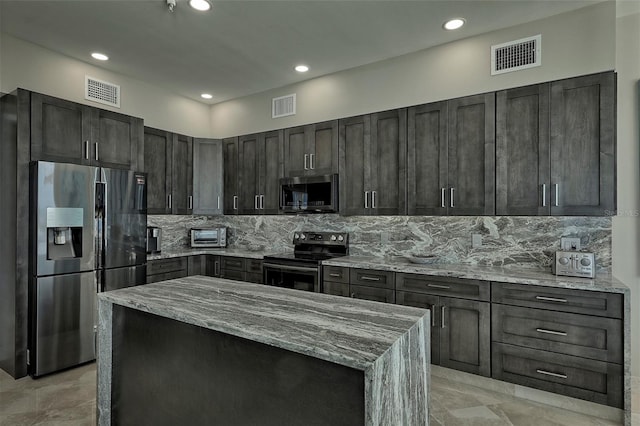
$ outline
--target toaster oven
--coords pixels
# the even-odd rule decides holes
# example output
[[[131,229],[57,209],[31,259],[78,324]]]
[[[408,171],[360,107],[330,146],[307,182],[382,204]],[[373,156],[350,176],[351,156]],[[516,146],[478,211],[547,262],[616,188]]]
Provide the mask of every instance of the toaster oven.
[[[215,228],[193,228],[190,230],[191,248],[217,248],[226,247],[227,243],[227,227],[217,227]]]

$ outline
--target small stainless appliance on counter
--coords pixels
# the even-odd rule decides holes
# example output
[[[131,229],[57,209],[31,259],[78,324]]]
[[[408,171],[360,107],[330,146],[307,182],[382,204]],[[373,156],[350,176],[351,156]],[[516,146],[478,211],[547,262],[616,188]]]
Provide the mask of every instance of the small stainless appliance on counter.
[[[227,244],[227,227],[216,227],[214,228],[192,228],[190,232],[191,248],[224,248]]]
[[[154,254],[161,253],[161,248],[162,232],[161,228],[157,227],[147,227],[147,248],[146,250],[147,254]]]
[[[596,269],[594,253],[574,251],[556,251],[555,258],[552,267],[552,272],[556,275],[577,277],[594,278]]]
[[[322,274],[321,261],[328,259],[348,255],[348,246],[349,234],[333,232],[295,232],[293,240],[294,248],[294,253],[287,252],[264,257],[263,269],[264,273],[264,284],[281,287],[316,292],[321,292]]]

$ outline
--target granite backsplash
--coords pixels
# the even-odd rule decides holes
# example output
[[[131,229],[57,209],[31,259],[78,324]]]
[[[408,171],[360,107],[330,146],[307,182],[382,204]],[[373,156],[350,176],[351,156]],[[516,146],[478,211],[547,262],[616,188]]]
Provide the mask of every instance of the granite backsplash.
[[[304,215],[224,216],[148,215],[148,226],[160,226],[163,231],[162,250],[178,249],[189,246],[189,228],[197,227],[228,226],[228,247],[249,250],[275,252],[292,250],[292,238],[294,230],[350,232],[350,254],[366,256],[413,256],[436,255],[441,263],[514,267],[542,269],[550,267],[555,251],[560,249],[560,238],[564,236],[580,237],[582,249],[595,252],[598,271],[611,271],[611,235],[612,223],[610,217],[565,217],[469,216],[441,217],[435,216],[342,216],[334,214]],[[472,248],[472,234],[482,234],[482,247]]]

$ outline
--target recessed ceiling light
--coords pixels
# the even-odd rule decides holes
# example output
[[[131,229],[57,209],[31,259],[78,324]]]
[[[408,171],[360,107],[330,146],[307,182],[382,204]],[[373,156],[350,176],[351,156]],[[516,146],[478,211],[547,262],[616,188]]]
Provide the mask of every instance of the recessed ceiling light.
[[[94,58],[94,59],[102,61],[105,61],[109,59],[107,55],[101,53],[95,52],[90,55]]]
[[[210,94],[206,93],[202,93],[201,96],[202,98],[207,99],[212,99],[213,96]]]
[[[205,0],[189,0],[189,5],[193,8],[199,11],[207,11],[211,9],[211,5],[209,1]]]
[[[448,21],[444,23],[443,28],[447,30],[453,30],[458,29],[464,25],[466,21],[462,18],[456,18],[454,19],[448,20]]]
[[[297,72],[302,73],[307,72],[309,69],[309,67],[301,64],[302,65],[298,65],[294,68]]]

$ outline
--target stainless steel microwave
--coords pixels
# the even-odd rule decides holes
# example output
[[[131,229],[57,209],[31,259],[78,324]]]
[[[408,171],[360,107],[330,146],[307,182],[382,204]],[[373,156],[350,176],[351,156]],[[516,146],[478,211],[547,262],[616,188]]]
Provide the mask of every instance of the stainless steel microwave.
[[[190,230],[191,244],[191,248],[215,248],[226,247],[227,243],[227,227],[218,227],[216,228],[193,228]]]
[[[308,176],[288,178],[284,178],[280,179],[280,211],[284,213],[329,213],[338,211],[338,174],[329,174],[331,175]]]

